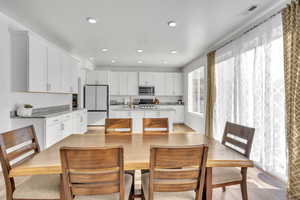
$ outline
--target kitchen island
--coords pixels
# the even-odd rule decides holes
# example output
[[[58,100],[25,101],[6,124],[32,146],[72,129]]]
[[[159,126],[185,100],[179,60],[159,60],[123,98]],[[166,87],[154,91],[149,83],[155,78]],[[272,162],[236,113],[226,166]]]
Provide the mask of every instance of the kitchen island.
[[[172,108],[158,108],[160,107],[149,109],[135,108],[131,108],[122,106],[118,106],[118,107],[114,106],[114,108],[110,109],[109,117],[112,118],[132,118],[133,133],[142,133],[143,131],[143,118],[168,118],[169,124],[169,130],[171,134],[173,131],[174,116],[176,111]]]

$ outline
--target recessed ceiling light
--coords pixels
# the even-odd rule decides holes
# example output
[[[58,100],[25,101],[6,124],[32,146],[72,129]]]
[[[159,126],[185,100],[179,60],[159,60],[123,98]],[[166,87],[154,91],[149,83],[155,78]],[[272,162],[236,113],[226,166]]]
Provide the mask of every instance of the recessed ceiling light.
[[[176,50],[172,50],[170,51],[172,54],[176,54],[178,52]]]
[[[138,53],[142,53],[144,51],[142,49],[138,49],[137,51]]]
[[[257,9],[258,7],[258,5],[253,5],[247,10],[250,12],[251,12]]]
[[[167,61],[163,61],[163,64],[167,64],[168,62]]]
[[[87,17],[86,19],[90,24],[94,24],[97,23],[97,20],[91,17]]]
[[[176,22],[172,21],[169,21],[168,24],[169,27],[176,27],[177,23],[176,25]]]
[[[114,63],[117,61],[113,60],[110,62]]]
[[[92,57],[88,58],[91,60],[94,60],[94,58]]]
[[[138,62],[139,64],[143,63],[143,61],[139,60]]]
[[[109,50],[105,48],[104,48],[100,50],[103,52],[107,52]]]

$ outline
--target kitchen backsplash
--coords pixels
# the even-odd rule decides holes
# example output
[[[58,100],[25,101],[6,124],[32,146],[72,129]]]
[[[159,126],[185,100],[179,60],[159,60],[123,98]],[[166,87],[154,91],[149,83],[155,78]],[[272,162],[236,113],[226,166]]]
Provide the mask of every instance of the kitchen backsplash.
[[[112,96],[114,97],[110,97],[110,103],[111,105],[126,104],[131,101],[134,103],[138,103],[138,99],[147,99],[149,98],[154,99],[155,97],[136,97],[120,96]],[[178,100],[183,100],[183,98],[181,97],[156,97],[157,98],[159,99],[161,105],[162,104],[177,104],[178,102]]]

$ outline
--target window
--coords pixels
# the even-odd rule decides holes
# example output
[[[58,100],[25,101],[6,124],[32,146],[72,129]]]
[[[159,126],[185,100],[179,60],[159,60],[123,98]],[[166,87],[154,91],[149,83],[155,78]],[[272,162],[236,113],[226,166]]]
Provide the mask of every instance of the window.
[[[204,113],[205,105],[205,87],[204,68],[203,66],[193,71],[188,74],[188,110],[189,112],[201,114]]]
[[[285,119],[285,103],[283,49],[282,26],[277,22],[281,20],[278,16],[272,20],[268,22],[244,36],[227,47],[216,52],[215,82],[216,88],[216,97],[214,109],[214,119],[213,134],[216,139],[221,140],[223,133],[226,121],[228,121],[255,128],[255,132],[252,150],[251,154],[251,158],[255,163],[266,171],[286,181],[287,175]]]

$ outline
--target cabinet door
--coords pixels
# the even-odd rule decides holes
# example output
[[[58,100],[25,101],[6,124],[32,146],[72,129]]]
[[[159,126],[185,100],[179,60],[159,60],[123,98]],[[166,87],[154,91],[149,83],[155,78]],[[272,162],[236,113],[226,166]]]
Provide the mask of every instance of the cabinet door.
[[[46,127],[46,148],[47,148],[51,146],[59,141],[63,138],[62,131],[62,127],[61,123],[54,123],[56,124],[52,124]]]
[[[86,80],[87,78],[86,83],[88,84],[92,84],[90,85],[97,84],[98,74],[94,71],[88,71],[87,74]]]
[[[29,39],[29,62],[28,71],[29,75],[28,80],[28,91],[33,92],[46,92],[47,90],[47,45],[35,38],[30,36]]]
[[[97,72],[97,77],[96,84],[107,85],[108,85],[110,81],[109,80],[109,73],[110,75],[109,71],[95,71],[96,74]]]
[[[72,57],[71,62],[72,82],[72,93],[76,94],[77,92],[78,94],[78,88],[79,72],[79,64],[77,60],[73,58]]]
[[[135,96],[139,95],[138,94],[138,73],[136,72],[128,72],[127,75],[127,80],[128,78],[127,82],[128,84],[127,87],[128,85],[127,91],[128,95]]]
[[[164,73],[154,73],[153,76],[154,83],[155,89],[155,95],[157,96],[161,96],[165,95],[165,80],[164,80],[165,78]]]
[[[61,56],[61,52],[57,49],[53,47],[48,47],[48,64],[47,68],[48,76],[48,83],[47,88],[49,92],[58,92],[62,91],[62,68],[61,64],[62,60]]]
[[[175,95],[174,90],[174,74],[172,73],[165,73],[165,95],[170,96],[171,96]]]
[[[73,128],[72,118],[71,118],[69,119],[68,119],[62,122],[62,132],[63,138],[64,138],[72,134]]]
[[[153,73],[151,72],[140,72],[140,81],[139,81],[141,86],[154,86],[153,75]]]
[[[119,74],[119,91],[120,95],[128,95],[128,78],[127,74],[128,76],[127,72],[118,72]]]
[[[69,55],[65,54],[63,54],[62,65],[62,84],[63,92],[68,93],[72,93],[73,89],[73,84],[72,75],[71,70],[72,72],[72,66],[71,57]]]
[[[178,96],[182,96],[183,94],[183,77],[182,73],[175,73],[174,76],[174,94]]]
[[[86,86],[85,89],[85,107],[88,111],[92,111],[96,110],[96,86]]]
[[[120,73],[118,72],[111,72],[110,75],[110,95],[120,95]]]

